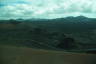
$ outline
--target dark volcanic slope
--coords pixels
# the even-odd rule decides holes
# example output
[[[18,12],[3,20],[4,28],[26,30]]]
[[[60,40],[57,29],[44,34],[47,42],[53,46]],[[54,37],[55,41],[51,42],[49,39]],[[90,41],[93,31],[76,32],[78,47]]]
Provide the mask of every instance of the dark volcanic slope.
[[[78,45],[77,47],[81,49],[90,48],[96,48],[96,38],[95,40],[96,36],[96,19],[92,18],[88,18],[81,16],[77,16],[79,17],[68,17],[64,18],[50,19],[27,19],[25,20],[21,19],[13,20],[15,19],[5,20],[0,20],[0,44],[15,45],[20,46],[24,46],[40,48],[52,49],[56,48],[56,46],[60,43],[59,39],[63,39],[62,34],[67,34],[68,37],[71,37],[76,40],[76,43],[74,44]],[[42,44],[39,43],[41,42]],[[35,42],[36,41],[38,42]]]

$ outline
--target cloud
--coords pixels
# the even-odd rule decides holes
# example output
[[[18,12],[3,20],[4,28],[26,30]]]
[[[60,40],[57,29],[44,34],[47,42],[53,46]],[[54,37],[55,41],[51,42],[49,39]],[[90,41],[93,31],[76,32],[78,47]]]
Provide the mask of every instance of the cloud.
[[[8,19],[6,18],[56,18],[60,17],[73,16],[77,16],[82,15],[86,16],[95,17],[96,11],[96,0],[37,0],[39,1],[35,0],[0,0],[1,1],[0,8],[0,12],[3,12],[1,13],[0,14],[0,19],[4,18]]]

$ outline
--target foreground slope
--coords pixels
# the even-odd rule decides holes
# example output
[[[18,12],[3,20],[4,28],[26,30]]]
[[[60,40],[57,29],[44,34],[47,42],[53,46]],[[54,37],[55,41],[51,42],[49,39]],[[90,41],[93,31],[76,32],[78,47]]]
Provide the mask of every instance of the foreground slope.
[[[23,47],[8,46],[0,46],[0,64],[95,64],[96,62],[95,63],[96,57],[96,55],[90,54],[80,53],[82,54],[78,53],[72,53],[60,51],[53,51],[47,50],[35,49]]]

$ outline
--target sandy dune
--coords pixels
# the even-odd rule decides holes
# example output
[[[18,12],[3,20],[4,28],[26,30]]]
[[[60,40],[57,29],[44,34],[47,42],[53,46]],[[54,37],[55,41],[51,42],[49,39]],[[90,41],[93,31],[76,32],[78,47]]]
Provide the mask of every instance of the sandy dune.
[[[96,64],[96,55],[94,54],[95,55],[91,54],[87,54],[83,53],[82,54],[78,53],[71,53],[59,51],[55,51],[45,50],[32,49],[32,48],[21,47],[7,46],[0,46],[0,64]]]

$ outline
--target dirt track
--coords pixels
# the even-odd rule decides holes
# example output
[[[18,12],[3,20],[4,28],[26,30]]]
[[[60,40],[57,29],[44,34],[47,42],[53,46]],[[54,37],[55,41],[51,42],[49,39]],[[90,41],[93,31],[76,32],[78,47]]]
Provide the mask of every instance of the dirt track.
[[[24,47],[20,47],[6,46],[0,46],[0,64],[96,64],[96,55],[91,54],[87,54],[83,53],[82,54],[78,53],[71,53],[59,51],[51,51],[41,50],[28,48]]]

